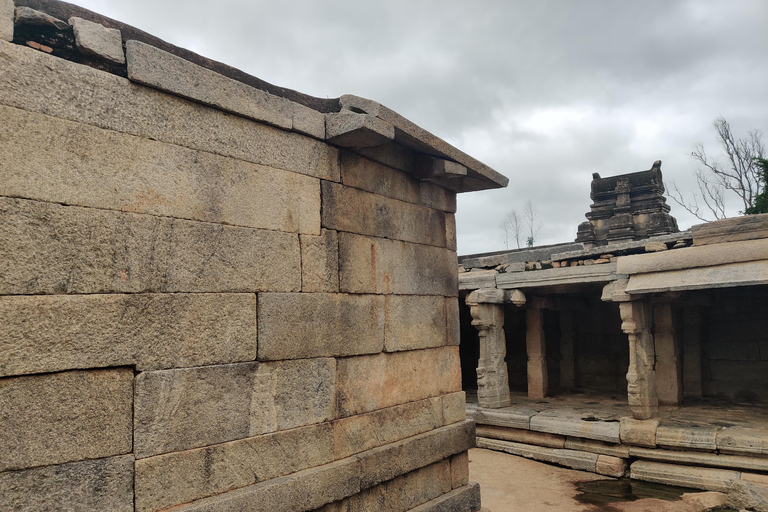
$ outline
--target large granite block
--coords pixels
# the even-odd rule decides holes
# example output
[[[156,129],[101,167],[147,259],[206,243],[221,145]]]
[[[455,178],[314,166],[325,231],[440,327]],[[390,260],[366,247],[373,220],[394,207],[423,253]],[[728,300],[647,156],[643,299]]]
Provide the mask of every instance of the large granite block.
[[[447,425],[461,421],[466,420],[466,395],[464,391],[459,391],[459,392],[443,395],[441,399],[442,401],[443,424]]]
[[[57,465],[0,473],[0,510],[24,512],[52,512],[64,510],[82,512],[134,512],[133,480],[134,476],[133,457],[129,455],[101,459],[88,460]]]
[[[129,368],[106,370],[78,371],[0,379],[0,471],[11,470],[120,455],[131,452],[132,434],[133,372]]]
[[[226,292],[299,291],[301,284],[300,250],[298,235],[279,232],[103,210],[0,197],[0,294],[18,294],[180,292]]]
[[[360,462],[355,456],[326,465],[301,471],[290,475],[277,478],[177,507],[173,510],[180,512],[304,512],[316,509],[360,492]]]
[[[384,304],[386,333],[384,349],[389,352],[437,347],[448,345],[447,326],[445,298],[438,296],[385,295]]]
[[[331,230],[322,230],[321,234],[317,236],[302,234],[300,238],[302,257],[302,292],[339,292],[338,267],[338,237],[336,232]]]
[[[340,154],[341,180],[344,185],[367,191],[379,195],[452,213],[456,211],[456,196],[455,192],[425,181],[416,180],[410,175],[356,154],[350,151],[344,150]]]
[[[659,419],[641,420],[637,420],[631,417],[622,417],[620,420],[620,437],[623,444],[633,445],[654,448],[656,445],[656,431],[659,425]]]
[[[458,347],[444,347],[440,348],[352,357],[338,360],[336,385],[337,417],[346,417],[391,406],[460,391],[461,381]]]
[[[354,454],[438,428],[443,426],[441,402],[440,398],[431,398],[386,408],[371,412],[348,417],[333,422],[333,450],[335,459],[345,458]]]
[[[134,451],[138,458],[235,440],[271,432],[327,421],[334,416],[334,377],[335,363],[333,359],[313,359],[262,364],[256,362],[141,373],[136,380]]]
[[[123,78],[21,46],[1,43],[0,56],[4,64],[4,71],[0,76],[0,100],[3,104],[169,143],[334,181],[339,181],[338,150],[324,143],[296,133],[288,132],[146,87],[137,85]]]
[[[365,488],[391,479],[465,451],[475,446],[475,433],[474,422],[467,420],[466,421],[437,429],[400,441],[364,452],[358,455],[361,462],[361,486]]]
[[[453,489],[467,485],[469,476],[469,463],[468,452],[465,452],[455,455],[450,458],[451,482],[451,486]]]
[[[712,451],[716,451],[716,439],[718,428],[706,426],[695,426],[684,424],[661,424],[656,430],[656,445],[671,448],[688,448]]]
[[[479,437],[509,441],[517,443],[555,448],[563,448],[567,439],[563,436],[520,429],[487,425],[477,425],[477,436]]]
[[[578,415],[571,415],[563,414],[557,411],[538,413],[530,419],[530,429],[538,431],[597,440],[613,443],[620,444],[620,424],[616,421],[600,421],[584,420]]]
[[[764,456],[768,456],[768,431],[764,430],[742,428],[738,427],[729,427],[718,430],[716,440],[717,448],[720,452],[727,453],[750,454]]]
[[[707,453],[690,450],[682,451],[662,449],[652,449],[636,447],[630,447],[630,455],[635,458],[676,464],[732,468],[739,470],[751,470],[768,472],[768,458],[760,457]],[[741,473],[743,479],[745,473]]]
[[[446,246],[445,212],[389,198],[324,180],[321,185],[322,195],[322,227],[330,229],[442,247]]]
[[[72,205],[156,215],[288,232],[320,234],[320,182],[316,178],[173,145],[5,106],[0,106],[0,138],[6,142],[0,148],[0,195],[40,200]]]
[[[0,0],[0,40],[7,41],[12,41],[14,32],[14,22],[15,6],[13,0]]]
[[[349,498],[348,512],[370,512],[374,511],[387,512],[404,512],[451,491],[450,466],[448,461],[444,460],[398,477],[367,489]]]
[[[599,455],[592,453],[563,449],[551,448],[493,439],[478,438],[477,443],[477,447],[500,451],[514,455],[540,461],[556,464],[583,471],[595,472],[597,461]]]
[[[481,508],[481,503],[480,486],[476,483],[470,481],[468,485],[452,490],[452,491],[430,501],[411,510],[411,512],[478,512]]]
[[[137,82],[256,120],[264,122],[287,130],[293,129],[320,139],[325,138],[325,120],[322,114],[309,108],[263,91],[229,78],[159,49],[138,41],[126,41],[126,55],[128,62],[128,76],[130,80]]]
[[[446,324],[447,345],[455,346],[459,346],[460,342],[461,334],[459,304],[459,299],[456,297],[446,297]]]
[[[262,293],[259,298],[259,346],[258,355],[260,360],[274,360],[329,356],[345,356],[381,352],[384,346],[385,332],[385,298],[380,296],[321,293]]]
[[[731,488],[734,482],[739,479],[739,472],[729,470],[694,467],[645,461],[640,460],[630,464],[630,477],[634,479],[675,486],[726,492]]]
[[[215,445],[136,460],[136,511],[152,511],[226,492],[328,463],[332,461],[332,433],[330,424],[324,423]]]
[[[457,296],[458,292],[456,253],[447,249],[380,238],[376,238],[348,233],[339,233],[340,287],[341,292],[362,293]]]
[[[79,51],[85,54],[90,55],[118,64],[124,64],[126,61],[123,46],[122,38],[120,30],[106,27],[98,23],[96,23],[77,17],[70,17],[69,22],[73,29],[75,39],[75,43]]]
[[[254,360],[257,352],[256,294],[198,294],[120,294],[32,296],[8,296],[0,297],[0,358],[0,376],[59,371],[68,369],[134,365],[139,370],[218,364]]]

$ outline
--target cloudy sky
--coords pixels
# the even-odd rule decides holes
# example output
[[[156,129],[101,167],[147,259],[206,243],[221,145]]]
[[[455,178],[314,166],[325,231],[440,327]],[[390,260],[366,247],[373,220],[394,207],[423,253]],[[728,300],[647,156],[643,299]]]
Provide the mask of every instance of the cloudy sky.
[[[661,159],[665,181],[675,180],[681,188],[690,188],[696,164],[688,155],[693,144],[700,141],[715,155],[718,149],[712,122],[718,115],[727,118],[737,136],[756,128],[768,135],[768,0],[650,0],[636,1],[560,0],[454,1],[448,0],[328,1],[186,0],[73,0],[77,4],[140,28],[169,42],[236,67],[269,82],[320,97],[336,97],[348,93],[377,100],[511,178],[508,188],[460,195],[457,222],[460,255],[504,249],[499,225],[510,209],[522,210],[529,198],[538,210],[541,223],[536,245],[572,240],[589,207],[589,185],[593,171],[605,176],[648,169],[654,160]],[[698,222],[672,203],[672,212],[683,229]]]

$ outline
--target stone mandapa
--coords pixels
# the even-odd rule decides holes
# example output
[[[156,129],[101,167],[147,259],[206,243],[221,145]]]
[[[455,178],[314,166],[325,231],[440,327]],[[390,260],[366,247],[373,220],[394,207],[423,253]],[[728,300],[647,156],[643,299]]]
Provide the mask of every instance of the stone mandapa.
[[[424,350],[361,356],[339,359],[337,363],[336,396],[338,417],[345,417],[413,401],[459,391],[461,387],[461,380],[458,347],[444,347]]]
[[[136,511],[152,511],[218,494],[332,462],[332,434],[330,424],[324,423],[215,445],[136,460]]]
[[[50,203],[0,197],[0,294],[187,292],[226,292],[299,291],[301,282],[299,241],[297,235],[278,232],[78,207],[68,207]],[[32,247],[35,254],[34,261],[27,257]]]
[[[76,371],[0,379],[0,471],[11,470],[120,455],[131,452],[132,440],[133,373],[130,368],[104,370]]]
[[[444,212],[385,197],[328,181],[322,181],[322,227],[342,231],[441,247],[446,247],[446,225]]]
[[[147,87],[139,86],[123,78],[18,45],[0,44],[0,57],[4,63],[4,72],[0,76],[0,97],[3,104],[129,134],[248,161],[254,163],[335,181],[339,181],[338,150],[320,141],[295,133],[288,132],[196,103]]]
[[[0,146],[0,195],[82,206],[163,216],[295,233],[320,234],[320,186],[317,178],[151,140],[0,105],[0,116],[4,121],[0,127],[0,138],[7,143]]]
[[[327,421],[334,416],[334,359],[315,359],[264,364],[256,363],[245,363],[140,373],[136,379],[134,418],[134,452],[138,458],[241,439],[264,433]]]
[[[339,233],[340,287],[341,292],[356,293],[402,294],[413,295],[441,295],[453,298],[458,295],[457,259],[455,252],[442,248],[347,233]]]
[[[443,423],[442,419],[441,400],[437,398],[430,398],[348,417],[333,422],[333,445],[334,459],[338,460],[382,445],[394,442],[441,427]]]
[[[57,510],[71,510],[81,512],[134,512],[133,471],[133,457],[129,455],[123,456],[83,461],[16,471],[0,472],[0,510],[9,511],[27,511],[44,512]]]
[[[95,56],[102,59],[119,64],[124,64],[126,60],[123,48],[121,32],[119,30],[105,27],[97,23],[91,22],[78,17],[71,17],[69,23],[73,29],[76,46],[82,53]]]
[[[384,345],[385,323],[384,298],[376,295],[363,295],[312,293],[262,293],[259,302],[259,343],[258,360],[273,360],[321,357],[346,356],[381,352]],[[350,333],[354,333],[354,342],[350,342]]]
[[[69,369],[135,365],[138,370],[160,369],[255,360],[257,352],[256,294],[199,294],[133,294],[26,296],[0,296],[0,324],[5,327],[0,332],[0,376],[60,371]]]

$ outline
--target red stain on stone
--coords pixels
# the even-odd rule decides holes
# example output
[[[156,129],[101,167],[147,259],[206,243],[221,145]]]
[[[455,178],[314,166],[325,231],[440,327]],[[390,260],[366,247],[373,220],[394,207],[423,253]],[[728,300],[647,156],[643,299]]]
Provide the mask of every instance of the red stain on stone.
[[[121,269],[119,273],[121,282],[124,283],[127,281],[127,272],[125,269]]]
[[[370,248],[371,254],[371,283],[372,293],[376,293],[377,289],[376,254],[375,245],[371,244]]]
[[[34,41],[27,41],[27,45],[35,49],[48,53],[52,53],[53,49],[49,46],[43,45]]]

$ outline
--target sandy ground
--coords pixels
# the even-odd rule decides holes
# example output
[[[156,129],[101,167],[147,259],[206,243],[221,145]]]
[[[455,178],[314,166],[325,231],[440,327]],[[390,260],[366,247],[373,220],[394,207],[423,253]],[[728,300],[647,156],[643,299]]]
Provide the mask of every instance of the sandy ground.
[[[499,452],[482,449],[471,449],[469,453],[470,480],[480,482],[482,506],[492,512],[578,512],[582,511],[627,512],[702,512],[706,507],[689,504],[682,501],[668,501],[648,498],[630,502],[616,502],[606,505],[589,505],[578,502],[575,497],[580,494],[575,484],[580,482],[607,479],[596,474],[572,470],[554,466]]]

